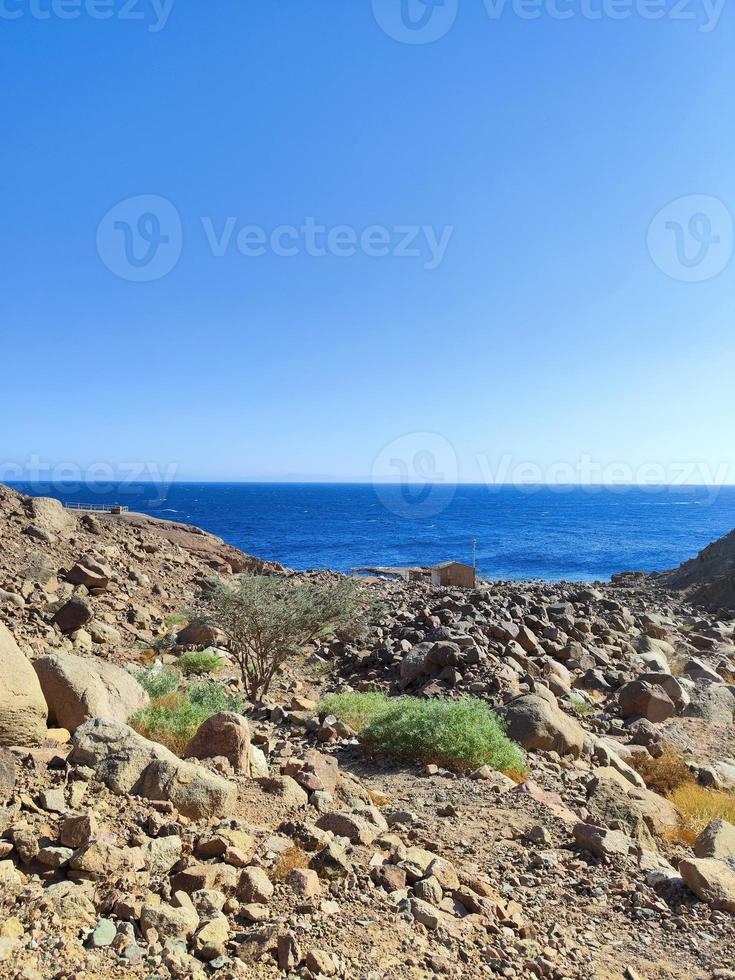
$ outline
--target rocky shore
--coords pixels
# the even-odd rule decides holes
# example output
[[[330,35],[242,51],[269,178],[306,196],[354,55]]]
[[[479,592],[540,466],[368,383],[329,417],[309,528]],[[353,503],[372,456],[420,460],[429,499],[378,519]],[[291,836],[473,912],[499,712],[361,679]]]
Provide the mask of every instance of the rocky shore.
[[[14,980],[185,977],[375,980],[442,976],[570,979],[735,978],[735,617],[733,606],[732,540],[716,544],[679,571],[656,577],[624,575],[607,584],[493,582],[468,590],[366,578],[361,586],[375,611],[363,636],[327,636],[288,661],[264,703],[214,713],[177,753],[140,733],[134,719],[154,697],[136,677],[137,670],[177,668],[192,651],[215,650],[221,664],[206,677],[231,697],[242,697],[240,676],[221,637],[191,619],[213,574],[228,577],[245,572],[336,582],[331,573],[291,573],[245,554],[196,528],[137,515],[81,515],[0,486],[0,975]],[[319,709],[321,698],[338,691],[436,699],[476,698],[489,705],[527,755],[527,771],[506,773],[391,761],[367,750],[358,730]]]

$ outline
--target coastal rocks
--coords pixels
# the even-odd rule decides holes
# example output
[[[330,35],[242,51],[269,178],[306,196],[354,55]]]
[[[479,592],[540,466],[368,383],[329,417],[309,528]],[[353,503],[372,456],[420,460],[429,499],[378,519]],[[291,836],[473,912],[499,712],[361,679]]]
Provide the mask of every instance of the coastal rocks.
[[[519,697],[509,702],[496,713],[507,723],[507,733],[510,738],[530,750],[538,749],[555,751],[562,755],[570,755],[576,758],[581,754],[584,744],[584,731],[578,723],[559,708],[554,697],[550,695],[548,699],[537,694],[532,694]]]
[[[735,913],[735,867],[723,861],[712,858],[698,858],[679,862],[679,873],[692,892],[714,909]]]
[[[50,721],[73,733],[82,724],[90,718],[101,717],[110,718],[124,723],[134,714],[147,706],[149,702],[149,696],[133,676],[127,671],[99,659],[85,658],[70,654],[60,653],[37,658],[33,663],[48,707]]]
[[[184,753],[186,757],[201,759],[223,757],[229,761],[235,772],[241,772],[249,775],[251,770],[250,757],[250,731],[246,719],[233,712],[222,712],[212,716],[201,725],[187,746]]]
[[[144,738],[125,725],[110,719],[96,718],[82,724],[76,731],[72,743],[71,762],[95,769],[97,775],[113,792],[136,794],[152,800],[166,800],[172,803],[181,814],[194,819],[223,815],[232,808],[236,795],[236,785],[196,764],[184,762],[162,746]]]
[[[39,682],[31,663],[23,654],[8,629],[0,622],[0,746],[40,745],[46,738],[47,708]]]

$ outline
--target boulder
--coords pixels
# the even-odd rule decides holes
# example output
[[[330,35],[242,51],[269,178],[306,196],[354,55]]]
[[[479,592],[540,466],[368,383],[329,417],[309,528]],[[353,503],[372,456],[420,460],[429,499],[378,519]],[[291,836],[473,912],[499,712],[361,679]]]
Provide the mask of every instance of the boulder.
[[[640,675],[637,680],[657,686],[662,688],[675,705],[677,711],[681,711],[690,701],[689,695],[677,678],[668,672],[656,671],[652,671]]]
[[[223,815],[233,808],[237,792],[235,784],[193,763],[184,762],[164,747],[141,736],[126,725],[109,718],[95,718],[86,722],[77,729],[73,738],[70,759],[73,763],[93,768],[99,778],[116,794],[131,793],[153,800],[166,800],[172,803],[181,814],[192,819]]]
[[[220,757],[227,758],[235,771],[250,775],[250,732],[247,720],[242,716],[232,712],[219,712],[203,722],[187,745],[184,756],[200,759]]]
[[[400,677],[403,681],[408,682],[423,677],[428,676],[433,670],[428,658],[434,644],[423,642],[414,646],[406,655],[401,662],[399,669]]]
[[[735,696],[726,685],[704,682],[699,682],[690,691],[691,702],[682,713],[686,717],[694,717],[702,719],[712,724],[731,726],[735,712]]]
[[[106,590],[111,577],[109,569],[92,557],[88,557],[74,564],[65,577],[68,582],[77,585],[82,585],[90,589]]]
[[[599,857],[624,858],[628,856],[634,844],[633,840],[621,831],[611,830],[580,822],[575,825],[573,831],[575,840],[579,846]]]
[[[176,644],[179,646],[187,646],[208,647],[216,644],[219,638],[219,634],[216,628],[203,623],[194,622],[189,624],[179,631],[176,637]]]
[[[723,819],[713,819],[700,834],[694,845],[694,852],[697,858],[735,858],[735,826]]]
[[[39,745],[46,739],[47,708],[39,682],[31,663],[20,650],[8,629],[0,622],[0,746]]]
[[[686,884],[695,895],[714,909],[735,913],[735,868],[726,862],[713,858],[698,858],[682,861],[679,865],[679,873]]]
[[[527,749],[539,749],[556,751],[561,755],[570,755],[576,758],[581,754],[584,744],[584,731],[580,725],[560,709],[549,691],[549,696],[542,696],[538,693],[522,696],[511,701],[496,712],[507,723],[507,735]]]
[[[134,714],[149,705],[149,696],[139,683],[128,671],[96,658],[84,658],[66,653],[58,653],[37,658],[33,664],[47,704],[51,722],[73,733],[82,724],[90,718],[104,717],[125,723]]]
[[[622,686],[618,693],[618,701],[622,718],[641,717],[655,723],[663,721],[676,714],[676,707],[672,700],[661,686],[637,679]]]
[[[53,534],[70,534],[76,526],[76,520],[73,514],[65,509],[59,501],[53,498],[41,497],[31,497],[25,505],[30,518],[35,526]]]
[[[93,612],[91,606],[82,598],[75,596],[62,606],[56,613],[53,620],[63,634],[70,634],[82,628],[93,618]]]

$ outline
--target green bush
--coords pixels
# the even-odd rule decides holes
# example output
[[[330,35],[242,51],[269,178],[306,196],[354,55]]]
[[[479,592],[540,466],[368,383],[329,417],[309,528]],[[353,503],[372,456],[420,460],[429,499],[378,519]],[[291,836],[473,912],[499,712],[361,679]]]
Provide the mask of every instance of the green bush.
[[[163,744],[178,754],[182,753],[188,742],[202,723],[213,715],[225,711],[242,712],[245,703],[236,695],[228,694],[221,685],[213,682],[204,682],[190,685],[185,691],[167,693],[159,697],[147,708],[137,713],[130,721],[131,726],[143,736]]]
[[[178,659],[177,664],[178,669],[186,676],[203,674],[219,671],[225,664],[224,659],[211,650],[207,650],[200,652],[191,652],[184,654]]]
[[[237,695],[228,693],[220,683],[210,681],[190,684],[186,692],[191,703],[202,710],[207,711],[207,717],[220,712],[229,712],[242,713],[244,706],[244,700]]]
[[[134,674],[137,680],[149,695],[151,699],[155,700],[176,691],[181,680],[181,674],[177,669],[168,666],[155,665],[155,666],[139,670]]]
[[[429,700],[408,697],[395,699],[387,710],[378,714],[363,732],[364,743],[372,750],[402,760],[436,764],[460,770],[474,770],[485,764],[499,771],[521,774],[526,771],[525,755],[520,747],[508,739],[501,724],[485,703],[477,699],[467,698],[458,700],[438,699]]]
[[[331,694],[324,697],[319,705],[319,716],[334,715],[340,721],[346,724],[356,732],[360,732],[391,707],[391,701],[385,694],[377,692],[347,692],[339,694]]]

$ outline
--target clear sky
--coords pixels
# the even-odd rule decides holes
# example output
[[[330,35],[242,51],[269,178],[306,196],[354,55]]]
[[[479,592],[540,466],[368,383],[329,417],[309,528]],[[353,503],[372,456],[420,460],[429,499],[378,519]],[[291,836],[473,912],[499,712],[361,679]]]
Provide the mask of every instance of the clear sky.
[[[474,483],[492,474],[515,478],[526,463],[551,480],[589,464],[592,481],[618,463],[643,480],[684,463],[691,482],[707,482],[707,473],[735,480],[735,358],[732,217],[735,212],[735,10],[708,0],[465,0],[427,9],[422,1],[318,0],[175,0],[170,8],[150,0],[0,0],[3,233],[0,242],[1,477],[11,478],[13,465],[172,464],[179,479],[381,478],[434,471]]]

